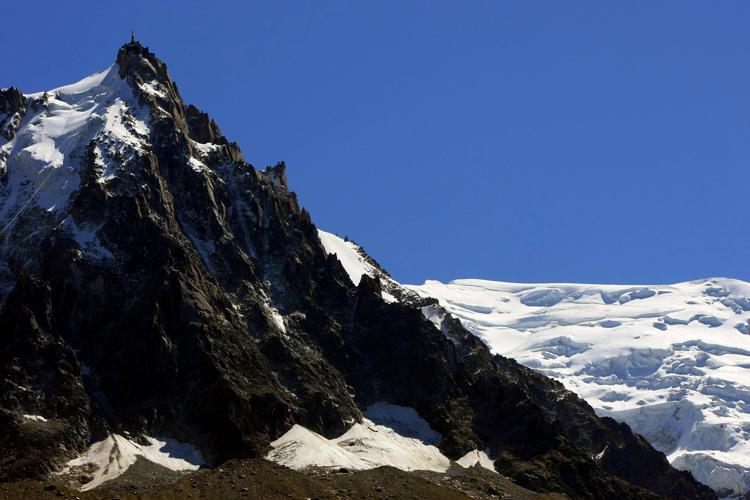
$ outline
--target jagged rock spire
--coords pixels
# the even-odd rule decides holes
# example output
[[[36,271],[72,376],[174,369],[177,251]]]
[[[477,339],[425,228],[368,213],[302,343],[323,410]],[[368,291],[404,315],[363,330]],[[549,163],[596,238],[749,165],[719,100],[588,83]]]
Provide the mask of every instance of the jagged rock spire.
[[[0,89],[0,137],[10,140],[15,136],[16,130],[20,124],[22,116],[26,113],[27,101],[25,97],[19,89],[14,87],[6,89]]]
[[[439,446],[452,458],[486,447],[504,454],[495,464],[499,472],[542,491],[561,491],[572,497],[643,499],[648,493],[615,477],[628,480],[671,498],[716,498],[685,473],[674,471],[661,453],[611,419],[599,419],[591,408],[558,383],[508,359],[492,355],[482,341],[469,333],[446,335],[425,319],[419,307],[381,300],[376,278],[363,278],[357,291],[342,265],[324,249],[310,218],[284,184],[283,163],[272,168],[273,178],[240,163],[237,147],[219,148],[218,127],[194,107],[187,111],[163,62],[135,40],[118,51],[118,74],[129,84],[137,100],[122,127],[133,127],[132,141],[121,141],[123,154],[103,164],[116,174],[104,183],[83,181],[64,215],[70,230],[41,206],[18,224],[39,240],[24,240],[0,258],[0,270],[21,261],[36,281],[18,279],[0,312],[0,481],[48,472],[105,431],[122,429],[137,435],[169,435],[183,442],[194,442],[219,463],[232,457],[265,456],[269,443],[296,423],[328,436],[341,435],[351,422],[362,419],[361,406],[389,400],[412,408],[444,437]],[[107,140],[103,134],[90,144],[82,173],[101,168]],[[136,112],[146,113],[147,139],[135,129]],[[43,425],[24,416],[31,414],[50,419]],[[607,446],[607,452],[597,461],[590,459]],[[193,142],[214,141],[206,147]]]

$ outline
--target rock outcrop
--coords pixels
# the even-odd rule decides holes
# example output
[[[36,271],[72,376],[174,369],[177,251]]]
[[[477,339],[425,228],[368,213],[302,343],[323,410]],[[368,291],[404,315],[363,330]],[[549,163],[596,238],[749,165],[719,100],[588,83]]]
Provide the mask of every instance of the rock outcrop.
[[[26,113],[27,100],[20,90],[14,87],[6,89],[0,89],[0,135],[9,141],[15,136],[15,132],[19,125],[22,117]]]

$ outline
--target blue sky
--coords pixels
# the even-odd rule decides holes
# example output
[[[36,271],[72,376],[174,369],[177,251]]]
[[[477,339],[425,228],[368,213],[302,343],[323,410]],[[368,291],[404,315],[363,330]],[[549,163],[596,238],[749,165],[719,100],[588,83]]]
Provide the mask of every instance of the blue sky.
[[[138,38],[166,62],[185,100],[208,112],[257,168],[285,159],[291,184],[319,227],[356,239],[401,282],[477,277],[510,281],[549,281],[663,283],[721,275],[750,280],[750,3],[741,1],[701,2],[683,0],[638,2],[568,1],[348,1],[287,2],[36,2],[31,10],[18,1],[2,7],[10,21],[0,31],[4,51],[0,85],[38,91],[73,82],[110,64],[134,27]]]

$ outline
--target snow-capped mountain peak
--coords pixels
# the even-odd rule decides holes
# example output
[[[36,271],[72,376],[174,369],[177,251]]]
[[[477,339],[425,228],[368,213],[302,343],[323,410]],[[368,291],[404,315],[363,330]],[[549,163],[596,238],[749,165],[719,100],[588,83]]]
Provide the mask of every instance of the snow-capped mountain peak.
[[[264,456],[271,445],[287,434],[287,451],[323,448],[337,457],[345,445],[379,458],[367,462],[412,468],[430,462],[440,471],[452,460],[492,468],[537,491],[555,491],[574,496],[595,489],[601,497],[642,498],[650,492],[705,499],[715,498],[710,489],[671,467],[663,456],[625,426],[597,417],[592,408],[558,383],[505,357],[494,356],[484,344],[444,312],[439,331],[422,316],[424,309],[440,305],[397,283],[358,246],[318,231],[287,185],[284,163],[260,171],[248,163],[206,114],[183,102],[163,62],[136,41],[119,48],[115,65],[80,82],[43,93],[24,95],[14,88],[0,92],[2,172],[0,176],[0,338],[0,435],[5,459],[0,466],[0,481],[63,469],[100,468],[87,484],[99,484],[141,460],[181,469],[237,457]],[[126,460],[110,471],[106,457],[119,455]],[[167,441],[182,443],[172,457]]]

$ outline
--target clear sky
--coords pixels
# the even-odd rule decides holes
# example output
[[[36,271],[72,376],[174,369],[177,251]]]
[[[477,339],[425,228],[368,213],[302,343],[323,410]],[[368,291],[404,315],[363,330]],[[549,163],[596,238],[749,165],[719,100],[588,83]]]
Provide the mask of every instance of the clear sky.
[[[291,185],[319,227],[357,240],[400,281],[415,283],[427,279],[482,278],[515,281],[663,283],[720,275],[750,280],[750,2],[742,1],[426,1],[151,2],[34,2],[33,9],[15,1],[2,7],[0,87],[15,85],[30,93],[68,83],[110,65],[131,31],[167,63],[185,100],[208,112],[257,168],[285,159]]]

